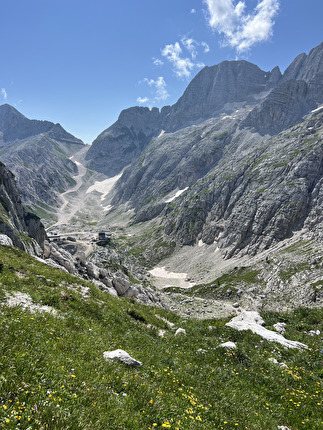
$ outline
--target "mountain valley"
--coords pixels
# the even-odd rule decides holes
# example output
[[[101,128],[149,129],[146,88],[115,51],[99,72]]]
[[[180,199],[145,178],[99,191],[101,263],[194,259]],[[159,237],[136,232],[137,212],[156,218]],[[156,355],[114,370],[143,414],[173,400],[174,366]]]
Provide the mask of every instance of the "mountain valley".
[[[20,330],[27,339],[36,318],[45,347],[35,339],[30,343],[48,364],[33,364],[34,354],[28,345],[13,346],[17,372],[3,350],[2,360],[13,381],[23,378],[24,355],[19,352],[25,348],[32,371],[25,379],[23,389],[10,385],[9,377],[0,376],[7,396],[0,395],[4,417],[0,427],[13,428],[18,421],[9,399],[19,401],[31,410],[21,418],[22,428],[27,428],[30,420],[37,429],[56,428],[48,416],[57,417],[59,428],[111,428],[116,429],[169,428],[185,430],[200,428],[299,429],[319,429],[322,424],[319,411],[321,382],[323,270],[323,42],[308,54],[300,54],[282,74],[278,67],[267,72],[246,61],[228,61],[200,70],[175,105],[161,108],[132,107],[121,112],[117,121],[99,135],[91,145],[86,145],[63,129],[60,124],[28,119],[10,105],[0,105],[0,304],[3,324],[16,331],[25,317],[29,325]],[[292,352],[250,333],[238,333],[224,325],[233,317],[249,318],[248,312],[261,314],[272,332],[276,323],[286,323],[288,336],[306,345]],[[100,359],[107,342],[111,348],[127,348],[149,366],[149,370],[129,369],[116,363],[103,365]],[[309,399],[303,416],[288,406],[288,393],[303,389],[300,372],[304,378]],[[213,393],[221,418],[204,392],[214,371],[222,375],[219,394]],[[241,389],[247,405],[250,391],[262,419],[256,417],[254,407],[245,405],[246,411],[233,411]],[[230,379],[231,374],[241,374],[248,369],[254,371],[258,389],[252,390],[245,374],[238,383]],[[217,345],[228,339],[238,343],[238,351],[225,348],[219,352]],[[283,384],[276,395],[265,390],[267,377],[271,388],[282,378]],[[111,410],[96,414],[90,413],[102,401],[107,401]],[[61,409],[49,400],[55,395],[67,402]],[[273,365],[273,359],[287,362],[286,368]],[[98,370],[97,377],[92,375],[87,359]],[[80,419],[73,402],[80,398]],[[172,399],[170,405],[163,395],[164,389]],[[80,382],[74,374],[84,368]],[[174,406],[178,420],[171,421]],[[5,345],[11,344],[10,336],[6,334]],[[75,421],[75,427],[69,423],[69,414]],[[200,372],[208,379],[198,381]],[[301,370],[308,365],[308,376]],[[12,301],[19,306],[10,310]],[[51,337],[55,331],[57,344]],[[134,423],[128,421],[133,413]],[[193,394],[195,383],[198,394]]]

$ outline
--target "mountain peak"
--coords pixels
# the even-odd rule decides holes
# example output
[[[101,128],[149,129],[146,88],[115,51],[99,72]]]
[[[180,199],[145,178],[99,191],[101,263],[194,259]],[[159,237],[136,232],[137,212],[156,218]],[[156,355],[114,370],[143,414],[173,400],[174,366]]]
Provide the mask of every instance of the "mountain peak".
[[[49,133],[49,136],[55,139],[60,139],[66,143],[83,144],[83,142],[65,131],[63,127],[59,124],[55,124],[52,122],[44,120],[37,120],[29,119],[22,114],[15,108],[8,104],[4,104],[0,106],[0,142],[5,143],[24,139],[44,133]]]
[[[320,81],[322,84],[323,70],[323,41],[321,44],[315,47],[310,51],[308,55],[305,53],[298,55],[286,70],[283,76],[284,80],[292,79],[299,80],[303,80],[307,82],[307,83]]]
[[[172,115],[171,123],[167,118],[167,129],[172,130],[178,129],[191,123],[208,118],[224,110],[228,112],[235,110],[238,104],[252,102],[262,94],[272,88],[281,77],[280,71],[275,68],[272,72],[266,72],[262,70],[257,66],[245,60],[237,61],[224,61],[216,65],[204,67],[193,79],[177,103],[171,107]]]

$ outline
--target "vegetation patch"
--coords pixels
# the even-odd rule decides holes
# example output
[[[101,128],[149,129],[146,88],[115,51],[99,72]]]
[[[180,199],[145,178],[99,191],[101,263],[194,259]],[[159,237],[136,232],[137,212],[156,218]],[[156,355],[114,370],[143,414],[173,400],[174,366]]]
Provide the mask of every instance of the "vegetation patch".
[[[120,429],[138,430],[149,429],[195,430],[224,429],[276,429],[280,424],[295,429],[322,429],[322,337],[309,335],[310,330],[323,330],[323,311],[304,309],[282,314],[266,313],[262,315],[268,326],[280,321],[286,322],[286,337],[308,344],[309,350],[287,350],[278,344],[266,342],[249,331],[239,332],[225,326],[226,320],[187,320],[165,309],[145,306],[130,299],[118,299],[100,291],[94,285],[40,263],[18,249],[0,247],[0,260],[3,265],[0,274],[0,326],[1,332],[0,355],[0,428],[93,430]],[[28,294],[34,303],[51,305],[58,314],[27,311],[19,307],[9,308],[6,303],[6,296],[18,291]],[[103,352],[122,349],[144,364],[139,368],[131,368],[124,364],[103,360]],[[234,341],[238,347],[234,350],[224,350],[217,346],[226,341]],[[173,336],[179,326],[186,330],[186,336]],[[258,274],[241,272],[245,279],[255,279]],[[271,358],[284,363],[285,369],[271,362]],[[87,288],[87,298],[81,295],[82,288]],[[163,329],[163,338],[158,334]]]

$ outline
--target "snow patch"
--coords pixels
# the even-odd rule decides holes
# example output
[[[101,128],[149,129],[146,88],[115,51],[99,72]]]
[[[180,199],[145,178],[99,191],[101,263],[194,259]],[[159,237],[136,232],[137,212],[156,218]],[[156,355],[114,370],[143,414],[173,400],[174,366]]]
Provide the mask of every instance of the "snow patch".
[[[111,205],[107,205],[109,206],[103,207],[103,210],[107,212],[107,213],[115,206]]]
[[[162,132],[156,137],[158,138],[162,137],[165,132],[165,130],[160,131]]]
[[[322,105],[317,108],[311,111],[311,113],[315,113],[318,112],[323,109],[323,105]]]
[[[164,268],[166,267],[157,267],[149,271],[150,274],[156,277],[159,277],[169,279],[186,279],[187,275],[187,273],[183,273],[169,272]]]
[[[91,186],[87,189],[86,194],[96,191],[100,193],[102,193],[101,200],[101,201],[104,200],[111,190],[119,178],[121,177],[122,173],[119,174],[113,177],[106,179],[102,181],[97,181]]]
[[[187,187],[181,190],[178,190],[175,194],[175,195],[165,201],[167,203],[169,203],[176,199],[176,198],[186,191],[189,187]]]

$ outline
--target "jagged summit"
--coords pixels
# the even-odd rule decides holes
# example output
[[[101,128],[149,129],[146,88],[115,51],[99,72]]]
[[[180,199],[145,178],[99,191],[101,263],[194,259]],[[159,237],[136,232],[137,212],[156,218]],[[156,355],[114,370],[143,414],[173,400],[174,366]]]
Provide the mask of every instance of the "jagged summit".
[[[28,119],[13,107],[7,104],[5,104],[0,106],[0,144],[1,140],[6,143],[18,139],[23,139],[31,136],[49,131],[53,127],[53,123],[46,121],[30,120]]]
[[[303,80],[308,83],[312,82],[312,83],[316,82],[322,85],[323,73],[323,41],[321,44],[311,50],[308,55],[304,53],[298,55],[295,59],[286,70],[283,76],[283,80],[295,79],[296,80]]]
[[[243,123],[244,127],[251,127],[263,135],[268,134],[273,135],[278,133],[288,126],[299,121],[305,115],[322,103],[323,97],[323,43],[312,49],[307,56],[305,53],[298,55],[288,68],[273,90],[260,104],[256,106]]]
[[[222,114],[231,115],[237,110],[248,108],[245,117],[241,116],[240,128],[249,128],[263,135],[268,134],[273,135],[278,133],[288,126],[298,121],[318,105],[323,95],[323,43],[306,54],[300,54],[282,74],[278,66],[269,71],[263,71],[256,65],[244,60],[236,61],[224,61],[216,65],[204,67],[193,79],[177,102],[171,106],[165,106],[161,110],[135,107],[124,110],[115,124],[103,131],[93,143],[87,155],[89,166],[109,176],[114,176],[138,157],[152,139],[162,132],[174,132],[191,125],[196,125],[210,118],[218,117]]]
[[[165,120],[165,129],[173,131],[182,127],[213,116],[223,111],[230,112],[234,111],[238,106],[248,103],[253,103],[264,93],[269,91],[278,82],[281,77],[280,71],[276,68],[271,72],[266,72],[262,70],[257,66],[244,60],[239,61],[224,61],[217,65],[210,67],[207,66],[202,69],[191,82],[180,99],[170,108],[170,118]]]
[[[7,144],[8,142],[12,142],[16,140],[21,140],[44,133],[50,132],[50,135],[54,138],[58,138],[74,144],[84,144],[81,140],[76,138],[70,134],[66,132],[60,124],[55,124],[49,121],[43,120],[32,120],[27,118],[12,106],[8,104],[0,105],[0,144]]]

